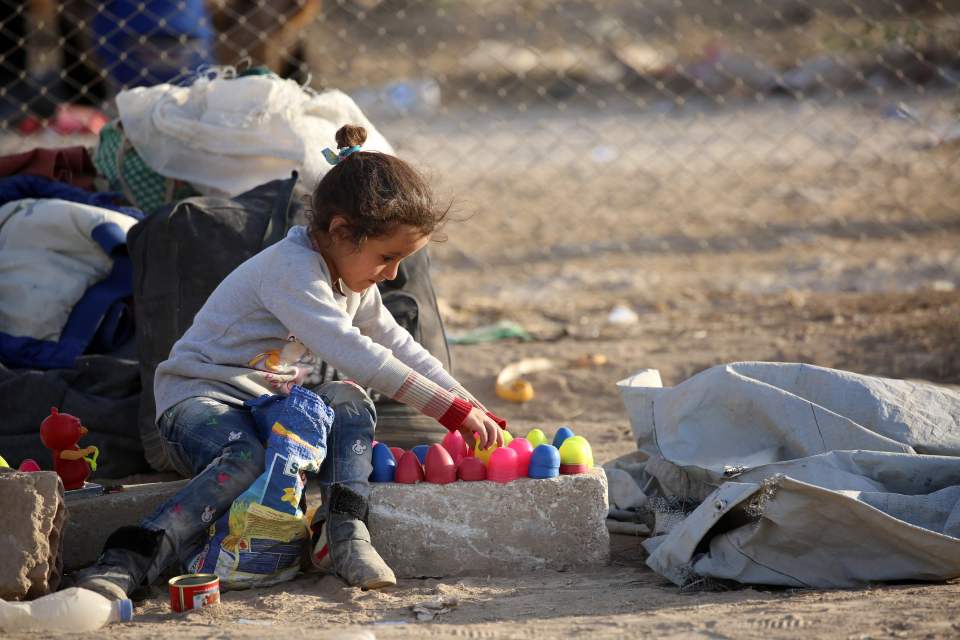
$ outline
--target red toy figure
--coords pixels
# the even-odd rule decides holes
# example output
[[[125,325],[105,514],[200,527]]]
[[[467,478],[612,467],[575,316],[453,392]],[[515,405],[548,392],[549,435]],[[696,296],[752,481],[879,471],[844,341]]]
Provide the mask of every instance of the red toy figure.
[[[80,438],[87,434],[88,430],[82,426],[79,419],[69,414],[61,414],[56,407],[51,407],[51,415],[42,421],[40,428],[40,436],[44,445],[53,452],[54,469],[62,479],[65,490],[80,489],[92,470],[96,470],[96,462],[99,452],[98,447],[90,446],[80,449],[77,445]]]

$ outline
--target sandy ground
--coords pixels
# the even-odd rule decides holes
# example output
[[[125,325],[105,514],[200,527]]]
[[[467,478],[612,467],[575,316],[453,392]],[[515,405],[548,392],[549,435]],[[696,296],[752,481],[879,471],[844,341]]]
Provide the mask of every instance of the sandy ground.
[[[448,242],[432,246],[439,294],[450,330],[468,329],[501,319],[519,321],[535,338],[528,342],[509,341],[454,348],[458,377],[520,434],[537,425],[548,431],[567,423],[590,440],[600,463],[635,449],[614,382],[643,367],[659,368],[668,386],[714,364],[747,359],[798,361],[874,374],[960,384],[960,186],[957,148],[930,146],[938,126],[949,121],[945,99],[909,97],[929,126],[883,118],[877,99],[819,105],[783,102],[719,112],[700,109],[635,113],[626,104],[493,112],[476,122],[457,112],[438,113],[428,129],[412,118],[383,126],[400,151],[432,169],[443,194],[457,194],[457,220],[447,226]],[[877,586],[841,592],[749,588],[720,592],[682,592],[646,568],[638,538],[613,536],[611,564],[582,572],[437,580],[407,580],[381,592],[360,592],[329,576],[308,575],[274,588],[224,594],[221,606],[185,615],[171,614],[161,592],[138,607],[136,623],[107,628],[98,638],[193,637],[468,638],[600,637],[808,638],[960,637],[960,583]],[[524,406],[503,402],[493,393],[493,379],[501,366],[534,355],[557,359],[558,368],[529,377],[538,395]],[[433,622],[416,622],[409,606],[438,594],[458,596],[461,605]],[[606,319],[615,304],[625,304],[639,315],[635,325],[613,326]],[[585,354],[605,354],[607,364],[586,369],[565,364]]]

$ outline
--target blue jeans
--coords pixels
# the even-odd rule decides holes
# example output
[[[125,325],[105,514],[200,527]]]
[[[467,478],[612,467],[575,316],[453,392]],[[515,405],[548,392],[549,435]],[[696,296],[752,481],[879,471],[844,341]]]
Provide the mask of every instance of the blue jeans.
[[[206,397],[193,397],[180,402],[162,415],[159,426],[174,465],[181,474],[192,477],[191,481],[141,523],[141,527],[164,533],[158,554],[144,579],[148,585],[173,563],[185,564],[203,546],[209,526],[228,510],[233,502],[264,470],[265,445],[258,439],[256,426],[250,410]],[[359,386],[345,382],[329,382],[315,390],[334,411],[334,418],[327,444],[327,456],[320,468],[319,479],[327,490],[334,484],[342,484],[366,498],[369,494],[368,478],[372,470],[372,446],[376,417],[373,402]]]

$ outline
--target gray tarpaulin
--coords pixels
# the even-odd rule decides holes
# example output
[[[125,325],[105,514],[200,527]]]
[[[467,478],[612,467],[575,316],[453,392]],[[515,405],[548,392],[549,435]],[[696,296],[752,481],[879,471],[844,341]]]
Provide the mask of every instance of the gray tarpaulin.
[[[672,388],[663,388],[656,370],[644,370],[618,383],[639,447],[631,473],[650,498],[674,498],[699,505],[667,533],[646,540],[649,566],[680,586],[702,578],[732,579],[743,583],[811,587],[849,587],[882,580],[944,580],[960,575],[960,392],[936,385],[865,376],[801,364],[747,362],[711,368]]]

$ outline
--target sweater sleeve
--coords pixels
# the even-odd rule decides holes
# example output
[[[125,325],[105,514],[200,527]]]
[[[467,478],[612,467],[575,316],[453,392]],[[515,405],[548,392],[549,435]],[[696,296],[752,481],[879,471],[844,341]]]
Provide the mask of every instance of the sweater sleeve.
[[[315,354],[362,385],[371,387],[436,419],[448,429],[457,429],[472,409],[471,404],[413,369],[395,356],[389,347],[376,342],[354,325],[347,313],[337,303],[328,278],[316,278],[316,272],[303,274],[303,264],[286,264],[281,258],[271,271],[282,275],[278,277],[262,277],[258,288],[262,304],[300,341]]]
[[[389,348],[398,359],[445,390],[453,390],[458,387],[462,389],[462,385],[448,372],[444,369],[442,363],[412,337],[408,331],[397,323],[395,319],[383,303],[379,291],[376,287],[372,287],[364,295],[356,314],[355,323],[363,333],[379,343]],[[469,397],[455,392],[470,401]]]

